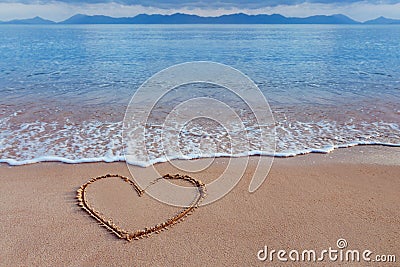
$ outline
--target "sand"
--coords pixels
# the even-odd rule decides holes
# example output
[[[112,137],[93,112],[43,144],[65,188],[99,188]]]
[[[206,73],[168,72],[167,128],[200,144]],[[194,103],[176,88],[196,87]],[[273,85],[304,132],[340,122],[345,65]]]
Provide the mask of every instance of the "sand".
[[[230,193],[215,203],[201,207],[184,221],[163,232],[144,239],[128,242],[117,237],[102,227],[75,203],[76,190],[90,178],[110,173],[131,176],[124,163],[103,163],[81,164],[44,163],[14,167],[0,164],[0,228],[2,235],[0,242],[0,266],[212,266],[260,266],[269,265],[292,266],[294,262],[280,263],[275,257],[273,263],[268,261],[262,262],[257,259],[257,252],[266,246],[270,249],[299,250],[312,249],[319,251],[330,247],[337,249],[336,242],[340,237],[346,239],[349,249],[370,250],[377,254],[397,255],[397,265],[400,259],[400,148],[374,147],[359,147],[337,150],[329,154],[314,154],[284,159],[275,159],[268,178],[256,192],[251,194],[247,191],[254,163],[250,165],[241,181]],[[163,221],[180,210],[153,200],[148,196],[140,198],[125,184],[110,180],[105,183],[94,185],[90,190],[90,201],[107,216],[113,217],[114,221],[132,230]],[[229,159],[220,157],[211,167],[192,176],[205,182],[219,173]],[[157,168],[161,173],[176,172],[169,164],[158,164]],[[322,263],[313,263],[320,266],[345,264],[341,262],[331,262],[327,259]],[[143,176],[146,169],[137,168],[137,173]],[[311,266],[310,262],[302,262],[298,266]],[[357,266],[367,266],[365,262],[351,264]],[[394,266],[392,263],[380,266]]]

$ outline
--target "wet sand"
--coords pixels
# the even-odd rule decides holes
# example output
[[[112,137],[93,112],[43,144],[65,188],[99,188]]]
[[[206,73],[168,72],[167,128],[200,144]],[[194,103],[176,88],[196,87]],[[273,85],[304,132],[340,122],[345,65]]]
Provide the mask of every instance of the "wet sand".
[[[80,164],[44,163],[14,167],[0,164],[0,227],[2,235],[0,242],[0,266],[193,266],[251,265],[260,266],[269,265],[292,266],[294,262],[280,263],[275,257],[273,262],[260,262],[257,258],[257,252],[266,246],[270,249],[299,250],[312,249],[319,251],[330,247],[337,249],[336,242],[340,237],[347,240],[349,249],[370,250],[377,254],[395,254],[400,261],[400,175],[400,148],[358,146],[353,148],[337,150],[329,154],[312,154],[293,158],[275,159],[268,178],[255,193],[248,193],[248,187],[255,164],[253,158],[241,181],[232,191],[219,201],[199,208],[184,221],[163,232],[144,239],[128,242],[118,238],[101,226],[76,204],[76,189],[91,178],[109,173],[116,173],[130,177],[129,171],[124,163],[102,163]],[[111,217],[120,225],[132,230],[163,221],[180,209],[156,201],[149,197],[140,198],[127,186],[110,180],[103,184],[97,183],[90,191],[90,201],[105,215]],[[218,158],[210,168],[191,175],[195,178],[208,182],[222,172],[229,158]],[[177,173],[172,166],[166,163],[155,165],[160,173]],[[345,264],[326,260],[322,263],[313,263],[334,266]],[[148,170],[136,167],[137,175],[145,175]],[[299,266],[311,266],[310,262],[301,262]],[[366,266],[365,261],[351,265]]]

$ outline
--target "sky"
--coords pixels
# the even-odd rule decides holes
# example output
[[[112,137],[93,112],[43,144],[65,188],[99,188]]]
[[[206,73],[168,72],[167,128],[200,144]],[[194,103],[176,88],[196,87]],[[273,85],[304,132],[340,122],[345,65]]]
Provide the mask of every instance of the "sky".
[[[83,14],[94,15],[98,14],[116,17],[129,17],[144,13],[151,14],[172,14],[177,12],[205,16],[217,16],[225,14],[231,14],[240,12],[250,14],[273,14],[275,13],[295,17],[303,17],[320,14],[322,15],[343,14],[359,21],[364,21],[381,16],[397,19],[400,19],[400,0],[396,1],[388,0],[366,0],[362,1],[356,0],[328,1],[330,0],[162,0],[158,1],[152,0],[86,0],[82,1],[74,0],[0,0],[0,20],[5,21],[13,19],[29,18],[38,16],[55,21],[62,21],[78,13]]]

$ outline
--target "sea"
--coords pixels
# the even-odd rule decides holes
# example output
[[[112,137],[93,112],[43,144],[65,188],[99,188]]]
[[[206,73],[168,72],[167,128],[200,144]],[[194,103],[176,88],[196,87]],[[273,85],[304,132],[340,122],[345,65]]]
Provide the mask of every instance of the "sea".
[[[288,157],[311,153],[328,153],[335,149],[359,145],[400,146],[400,25],[391,25],[0,25],[0,162],[12,165],[20,165],[46,161],[58,161],[68,163],[126,161],[126,136],[130,136],[131,148],[128,164],[144,166],[173,159],[191,159],[207,157],[259,155]],[[273,141],[261,139],[251,111],[237,96],[232,97],[227,89],[214,84],[201,83],[179,86],[160,98],[156,105],[151,107],[151,121],[159,124],[143,124],[141,128],[130,128],[125,115],[132,99],[143,83],[166,68],[187,62],[214,62],[235,69],[253,81],[266,100],[265,111],[272,115],[274,121],[269,125],[268,133],[273,133]],[[175,113],[174,108],[195,98],[199,108],[218,115],[216,119],[199,116],[177,126],[172,115],[187,110],[193,112],[189,105]],[[222,109],[216,107],[218,103],[232,111],[235,116],[224,118]],[[134,102],[134,110],[148,110],[147,103]],[[216,99],[214,104],[200,103],[204,100]]]

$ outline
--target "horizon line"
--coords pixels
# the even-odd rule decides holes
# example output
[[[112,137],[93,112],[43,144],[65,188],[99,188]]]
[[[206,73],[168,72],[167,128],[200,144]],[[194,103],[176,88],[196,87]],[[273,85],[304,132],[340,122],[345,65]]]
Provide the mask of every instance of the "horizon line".
[[[333,13],[328,15],[326,14],[319,14],[307,16],[287,16],[277,13],[267,14],[269,13],[249,14],[245,12],[240,12],[228,14],[224,14],[216,16],[204,16],[200,15],[181,12],[177,12],[172,14],[148,13],[142,13],[135,15],[129,16],[125,16],[117,17],[101,14],[95,14],[91,15],[82,13],[77,13],[63,20],[58,21],[49,19],[39,15],[31,17],[23,18],[19,19],[17,18],[9,20],[4,21],[0,20],[1,23],[7,23],[15,21],[20,21],[29,20],[33,19],[38,18],[59,24],[75,16],[79,16],[80,15],[90,17],[101,16],[115,19],[130,18],[134,18],[141,15],[154,16],[158,15],[167,17],[175,15],[184,15],[197,17],[202,18],[217,18],[236,15],[244,15],[252,17],[263,15],[269,16],[278,15],[290,19],[303,19],[321,16],[324,17],[329,17],[339,15],[344,16],[358,23],[362,24],[368,21],[377,20],[375,19],[384,18],[390,20],[400,20],[400,19],[390,18],[381,15],[369,20],[361,21],[355,19],[350,16],[339,13]],[[228,23],[221,23],[219,24],[228,24]],[[164,22],[159,24],[165,24]],[[230,25],[235,23],[229,23]],[[242,22],[237,24],[243,24]],[[195,24],[193,23],[187,23],[190,24]]]

